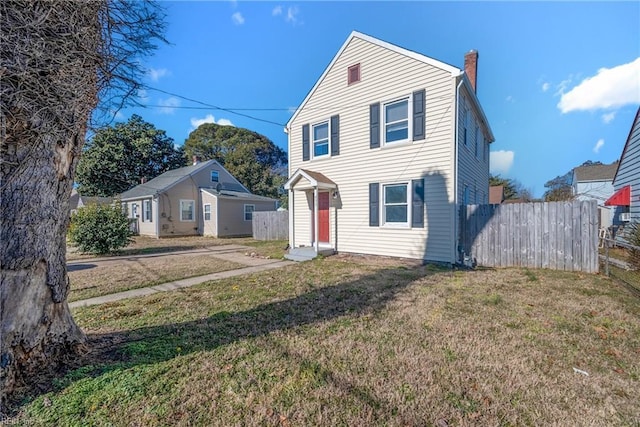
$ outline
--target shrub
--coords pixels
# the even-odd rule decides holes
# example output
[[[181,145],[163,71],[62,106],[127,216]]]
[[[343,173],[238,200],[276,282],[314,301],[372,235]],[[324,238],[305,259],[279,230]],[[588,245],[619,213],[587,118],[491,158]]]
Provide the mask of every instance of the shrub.
[[[640,247],[640,222],[633,222],[628,225],[629,229],[629,233],[626,239],[630,245]],[[636,270],[640,270],[640,249],[631,248],[629,251],[629,256],[628,261]]]
[[[83,207],[71,216],[71,223],[69,231],[69,239],[82,253],[105,254],[114,252],[126,246],[132,241],[131,237],[133,234],[129,226],[129,220],[126,215],[122,210],[120,204],[118,203],[112,205],[100,205],[94,204]]]

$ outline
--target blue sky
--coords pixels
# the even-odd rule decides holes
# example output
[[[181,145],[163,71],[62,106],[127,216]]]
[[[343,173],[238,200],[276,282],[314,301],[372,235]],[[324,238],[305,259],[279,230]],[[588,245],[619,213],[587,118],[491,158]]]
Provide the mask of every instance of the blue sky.
[[[144,81],[151,89],[140,93],[140,100],[147,108],[128,108],[119,112],[116,121],[124,121],[134,112],[164,131],[180,146],[191,131],[204,121],[230,124],[263,133],[286,151],[288,141],[282,129],[353,29],[461,68],[464,54],[472,48],[479,51],[478,95],[497,140],[491,145],[492,172],[517,180],[539,197],[543,194],[545,182],[589,160],[609,163],[619,158],[640,100],[640,2],[288,2],[200,1],[196,2],[163,2],[167,15],[169,45],[163,45],[144,64],[148,71]],[[209,108],[185,98],[224,109]],[[259,121],[228,110],[266,120]]]

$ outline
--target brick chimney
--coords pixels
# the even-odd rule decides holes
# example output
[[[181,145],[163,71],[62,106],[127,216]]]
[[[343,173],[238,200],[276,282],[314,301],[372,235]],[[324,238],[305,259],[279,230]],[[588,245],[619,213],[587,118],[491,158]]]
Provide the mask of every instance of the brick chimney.
[[[464,70],[474,90],[474,92],[477,92],[477,72],[478,58],[479,56],[477,50],[472,50],[465,54],[464,59]]]

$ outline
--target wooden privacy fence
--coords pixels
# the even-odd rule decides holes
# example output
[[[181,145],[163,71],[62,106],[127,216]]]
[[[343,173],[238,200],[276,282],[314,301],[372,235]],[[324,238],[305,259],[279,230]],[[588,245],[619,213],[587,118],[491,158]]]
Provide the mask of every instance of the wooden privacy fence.
[[[287,211],[261,211],[263,212],[254,211],[252,221],[253,238],[257,240],[284,240],[288,239],[289,229],[289,215]]]
[[[587,272],[593,273],[598,271],[598,214],[596,200],[584,201],[534,203],[519,203],[496,205],[470,205],[461,207],[461,250],[480,265],[490,267],[524,267]]]

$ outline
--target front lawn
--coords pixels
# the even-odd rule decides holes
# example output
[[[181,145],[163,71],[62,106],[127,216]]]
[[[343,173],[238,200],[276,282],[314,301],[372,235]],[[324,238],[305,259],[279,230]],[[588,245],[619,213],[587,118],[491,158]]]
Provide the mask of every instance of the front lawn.
[[[456,272],[384,258],[336,256],[245,277],[232,278],[177,291],[74,310],[74,317],[87,333],[93,351],[77,363],[78,367],[54,382],[54,391],[25,399],[16,421],[28,425],[138,425],[142,426],[175,425],[390,426],[427,425],[634,425],[640,422],[637,391],[640,387],[640,303],[614,281],[600,275],[516,269]]]

